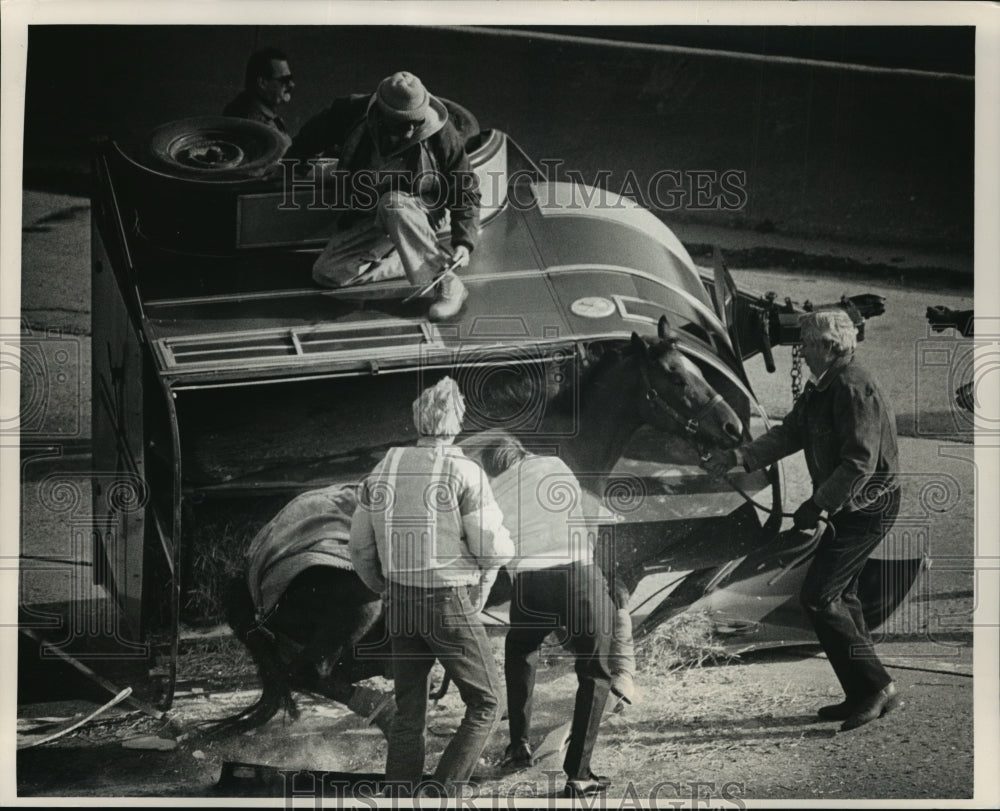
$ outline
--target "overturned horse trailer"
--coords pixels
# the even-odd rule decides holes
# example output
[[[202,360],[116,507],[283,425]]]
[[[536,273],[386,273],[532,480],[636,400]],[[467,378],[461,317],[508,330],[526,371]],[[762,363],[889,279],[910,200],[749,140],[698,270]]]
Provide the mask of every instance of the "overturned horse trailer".
[[[481,242],[460,275],[470,294],[458,318],[441,324],[426,320],[427,301],[406,301],[405,279],[327,291],[311,282],[311,265],[335,229],[336,215],[322,205],[322,183],[331,167],[317,166],[313,185],[283,175],[274,134],[249,122],[214,119],[178,122],[136,149],[108,140],[96,153],[93,211],[93,439],[96,579],[112,594],[120,613],[119,636],[164,656],[168,667],[162,704],[171,704],[180,627],[220,620],[213,597],[258,529],[295,495],[314,488],[359,482],[391,445],[415,442],[410,405],[421,390],[447,373],[459,382],[468,403],[465,442],[488,428],[511,431],[536,450],[563,456],[591,495],[616,513],[599,550],[631,592],[630,609],[639,635],[685,609],[705,610],[726,643],[743,648],[813,639],[796,601],[809,537],[779,531],[783,504],[780,468],[713,481],[697,463],[708,447],[691,414],[679,414],[671,431],[641,418],[651,390],[620,366],[634,333],[653,340],[664,315],[683,355],[738,416],[744,440],[769,427],[743,367],[743,359],[797,339],[794,308],[736,288],[719,260],[714,272],[700,272],[669,227],[627,198],[552,181],[503,133],[462,121],[483,194]],[[918,561],[871,561],[862,583],[869,618],[875,627],[903,598],[917,571]]]

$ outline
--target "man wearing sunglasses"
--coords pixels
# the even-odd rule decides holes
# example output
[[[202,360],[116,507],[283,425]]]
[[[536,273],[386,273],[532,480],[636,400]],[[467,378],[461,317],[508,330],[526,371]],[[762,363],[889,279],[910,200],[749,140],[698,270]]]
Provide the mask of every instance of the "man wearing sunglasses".
[[[258,121],[273,127],[283,133],[287,133],[286,127],[277,111],[279,105],[288,103],[291,99],[291,93],[295,86],[286,55],[276,48],[267,48],[251,54],[246,67],[244,89],[223,109],[223,115]]]
[[[408,72],[396,72],[382,81],[372,95],[354,95],[334,100],[330,107],[306,123],[286,154],[286,159],[303,160],[322,154],[337,154],[340,169],[346,170],[345,198],[331,204],[345,213],[339,220],[339,229],[314,265],[313,277],[321,286],[338,287],[405,276],[412,287],[402,293],[437,282],[427,317],[434,322],[457,316],[468,294],[454,270],[467,265],[478,238],[480,197],[477,179],[470,166],[463,137],[450,119],[447,106],[428,92],[419,78]],[[438,229],[450,229],[450,251],[438,244]]]

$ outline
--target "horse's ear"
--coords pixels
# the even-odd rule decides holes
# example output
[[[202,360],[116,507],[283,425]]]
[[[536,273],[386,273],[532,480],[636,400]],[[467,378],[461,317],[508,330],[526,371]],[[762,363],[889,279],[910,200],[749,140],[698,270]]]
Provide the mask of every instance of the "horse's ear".
[[[640,355],[645,356],[648,348],[646,343],[636,332],[632,332],[631,337],[631,345]]]
[[[668,320],[664,313],[660,318],[657,325],[658,335],[661,340],[666,340],[669,338],[676,338],[676,336],[670,328]]]
[[[680,337],[674,329],[670,327],[665,315],[660,317],[658,324],[658,335],[660,340],[670,345],[676,344]]]

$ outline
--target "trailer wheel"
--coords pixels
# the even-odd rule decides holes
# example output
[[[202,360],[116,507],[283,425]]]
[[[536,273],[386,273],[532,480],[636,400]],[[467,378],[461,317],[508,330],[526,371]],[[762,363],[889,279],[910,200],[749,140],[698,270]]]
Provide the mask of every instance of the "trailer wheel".
[[[230,117],[215,116],[183,119],[162,125],[152,132],[148,141],[148,153],[161,170],[179,178],[227,181],[255,178],[263,175],[280,159],[290,144],[290,139],[284,134],[260,122]]]

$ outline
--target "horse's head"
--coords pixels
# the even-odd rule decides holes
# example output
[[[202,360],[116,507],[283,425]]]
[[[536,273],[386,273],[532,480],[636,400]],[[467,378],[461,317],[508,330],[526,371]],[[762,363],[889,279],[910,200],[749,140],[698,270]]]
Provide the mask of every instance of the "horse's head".
[[[640,370],[640,413],[645,421],[657,428],[674,433],[680,431],[690,439],[719,448],[733,448],[740,444],[743,432],[742,422],[736,413],[705,379],[698,367],[677,348],[678,336],[668,328],[666,318],[661,316],[658,326],[658,341],[651,344],[633,332],[632,339]]]

